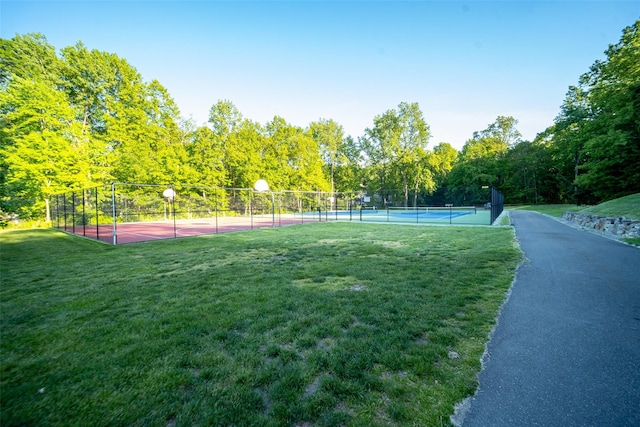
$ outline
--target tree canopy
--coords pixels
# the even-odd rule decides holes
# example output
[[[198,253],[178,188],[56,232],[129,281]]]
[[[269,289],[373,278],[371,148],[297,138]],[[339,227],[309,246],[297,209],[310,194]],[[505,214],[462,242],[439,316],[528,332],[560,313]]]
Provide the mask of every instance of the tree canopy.
[[[230,100],[213,101],[206,126],[198,126],[183,117],[168,91],[156,79],[146,83],[138,71],[119,55],[87,48],[82,42],[57,50],[40,34],[28,34],[0,40],[0,212],[16,214],[23,218],[47,218],[49,197],[62,191],[118,182],[213,187],[250,188],[258,178],[266,179],[274,190],[329,191],[376,194],[383,203],[404,206],[425,203],[432,194],[450,195],[453,188],[461,188],[466,202],[482,203],[484,186],[494,186],[504,192],[508,203],[598,202],[640,191],[640,20],[623,30],[620,41],[607,47],[605,59],[596,61],[568,90],[555,121],[532,141],[523,141],[515,116],[499,116],[483,130],[475,132],[459,152],[442,140],[430,149],[430,127],[417,102],[405,102],[374,117],[361,136],[346,135],[342,126],[332,118],[321,118],[302,129],[277,116],[263,125],[243,116]]]
[[[534,141],[523,141],[516,129],[517,121],[512,117],[500,117],[484,131],[478,132],[464,146],[449,176],[449,185],[493,185],[502,190],[510,203],[553,203],[562,202],[595,203],[630,194],[640,192],[640,20],[623,30],[621,41],[605,50],[606,59],[596,61],[585,74],[579,77],[577,85],[569,87],[558,116],[552,125],[538,134]]]

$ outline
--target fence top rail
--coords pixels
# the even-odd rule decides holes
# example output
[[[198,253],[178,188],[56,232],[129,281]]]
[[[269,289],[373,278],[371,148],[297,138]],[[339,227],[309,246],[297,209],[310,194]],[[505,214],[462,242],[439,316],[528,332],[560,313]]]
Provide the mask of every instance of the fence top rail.
[[[144,187],[171,187],[174,185],[170,184],[151,184],[135,183],[131,183],[113,182],[112,185],[114,186],[118,186],[118,185],[122,186],[127,185],[125,186]]]

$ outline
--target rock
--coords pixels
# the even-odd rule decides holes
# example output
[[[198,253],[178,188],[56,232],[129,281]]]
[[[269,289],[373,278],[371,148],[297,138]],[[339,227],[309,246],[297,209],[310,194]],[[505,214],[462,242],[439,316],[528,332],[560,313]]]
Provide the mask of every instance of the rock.
[[[568,212],[564,212],[563,218],[580,226],[596,230],[620,237],[631,238],[635,238],[640,237],[640,221],[629,220],[629,219],[622,217],[614,218],[582,213]]]

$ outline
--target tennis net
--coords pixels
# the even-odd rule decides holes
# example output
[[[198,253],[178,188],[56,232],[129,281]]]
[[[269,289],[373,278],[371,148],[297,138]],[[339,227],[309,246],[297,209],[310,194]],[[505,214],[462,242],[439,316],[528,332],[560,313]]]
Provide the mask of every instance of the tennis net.
[[[437,206],[420,206],[418,207],[389,207],[387,208],[390,214],[396,214],[400,215],[405,214],[417,215],[424,214],[433,214],[442,215],[454,213],[461,214],[461,213],[468,214],[476,214],[478,209],[474,206],[453,206],[447,207]]]

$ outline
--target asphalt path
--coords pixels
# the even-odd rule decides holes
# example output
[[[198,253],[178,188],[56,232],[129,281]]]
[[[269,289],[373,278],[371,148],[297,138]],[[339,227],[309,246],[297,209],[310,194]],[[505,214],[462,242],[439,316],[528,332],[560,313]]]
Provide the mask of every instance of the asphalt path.
[[[640,426],[640,249],[568,226],[555,219],[532,212],[510,211],[518,240],[526,258],[518,270],[509,298],[503,307],[485,356],[478,392],[457,415],[454,422],[465,427],[483,426]]]

